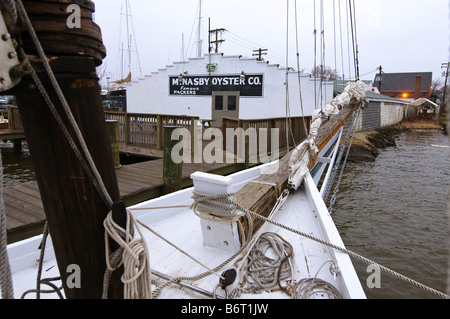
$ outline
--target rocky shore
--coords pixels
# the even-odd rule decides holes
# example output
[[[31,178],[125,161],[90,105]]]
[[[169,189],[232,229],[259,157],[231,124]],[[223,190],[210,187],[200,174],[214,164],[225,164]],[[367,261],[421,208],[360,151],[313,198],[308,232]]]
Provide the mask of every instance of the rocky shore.
[[[374,162],[379,154],[379,150],[388,147],[396,146],[396,137],[402,132],[410,130],[425,131],[435,131],[444,132],[445,127],[440,123],[432,121],[417,121],[415,122],[405,121],[396,125],[380,129],[375,131],[363,132],[356,132],[354,138],[349,154],[348,160],[354,162]]]

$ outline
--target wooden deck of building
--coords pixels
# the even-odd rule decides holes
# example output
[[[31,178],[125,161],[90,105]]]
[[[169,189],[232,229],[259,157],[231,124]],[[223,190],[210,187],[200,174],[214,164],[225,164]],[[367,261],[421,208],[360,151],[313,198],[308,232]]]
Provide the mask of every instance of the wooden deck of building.
[[[45,214],[37,182],[29,182],[4,188],[3,192],[5,207],[8,238],[8,243],[12,243],[41,234],[45,223]],[[116,170],[119,188],[121,197],[127,205],[132,205],[147,200],[158,197],[164,194],[163,169],[163,159],[148,161],[129,165],[125,165]],[[190,176],[193,172],[200,171],[221,175],[227,175],[242,169],[244,164],[235,163],[233,164],[221,163],[207,164],[183,163],[183,176],[181,188],[190,187],[192,183]]]

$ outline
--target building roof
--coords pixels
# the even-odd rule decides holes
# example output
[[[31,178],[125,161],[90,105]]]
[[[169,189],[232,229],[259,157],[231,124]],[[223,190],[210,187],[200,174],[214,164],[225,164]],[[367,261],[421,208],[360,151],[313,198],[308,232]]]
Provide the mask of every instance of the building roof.
[[[416,106],[416,107],[424,105],[428,105],[435,109],[439,107],[439,105],[425,98],[421,98],[419,99],[414,101],[409,104],[412,106]]]
[[[381,91],[388,92],[415,92],[416,88],[416,77],[421,74],[422,78],[420,92],[429,92],[432,84],[432,72],[414,72],[412,73],[383,73],[381,83]],[[378,75],[376,75],[374,81],[374,86],[377,87],[379,86]]]
[[[392,97],[391,97],[374,92],[370,90],[366,92],[367,98],[368,96],[369,101],[386,102],[390,102],[402,104],[408,104],[409,102],[407,101]],[[338,80],[334,81],[334,91],[339,94],[343,92],[346,86],[351,81],[347,81]],[[362,81],[367,84],[371,84],[373,82],[371,81]]]

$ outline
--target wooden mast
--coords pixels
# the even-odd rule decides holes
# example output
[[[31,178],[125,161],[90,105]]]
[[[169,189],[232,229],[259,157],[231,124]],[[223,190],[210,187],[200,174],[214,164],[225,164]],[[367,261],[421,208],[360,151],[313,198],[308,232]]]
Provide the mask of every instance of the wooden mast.
[[[103,222],[111,208],[102,198],[66,139],[31,77],[28,75],[23,77],[22,82],[9,93],[16,96],[33,163],[66,297],[70,299],[99,299],[102,295],[104,274],[106,266],[104,232]],[[93,2],[88,0],[23,0],[23,4],[46,54],[51,67],[74,116],[106,188],[113,202],[119,201],[120,197],[111,149],[106,127],[96,69],[106,55],[106,51],[103,45],[100,28],[91,20],[95,8]],[[25,32],[16,36],[23,44],[23,48],[70,133],[74,135],[57,96],[43,67],[29,33]],[[121,271],[114,272],[109,291],[109,298],[123,298],[123,285],[120,281]],[[81,9],[81,28],[69,28],[67,22],[72,12],[67,7],[74,4]],[[76,265],[80,271],[80,287],[69,288],[68,281],[73,281],[77,274],[70,270],[70,265]]]

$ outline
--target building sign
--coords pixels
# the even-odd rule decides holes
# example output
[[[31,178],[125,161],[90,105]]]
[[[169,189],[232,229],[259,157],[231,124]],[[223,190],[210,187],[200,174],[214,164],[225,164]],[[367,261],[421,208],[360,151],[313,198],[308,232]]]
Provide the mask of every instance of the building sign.
[[[214,91],[239,91],[241,97],[245,96],[256,97],[263,97],[263,75],[245,75],[245,77],[241,77],[240,75],[231,75],[229,76],[183,76],[181,80],[177,75],[169,78],[170,83],[169,88],[170,95],[187,95],[191,96],[196,95],[205,96],[211,96]]]

